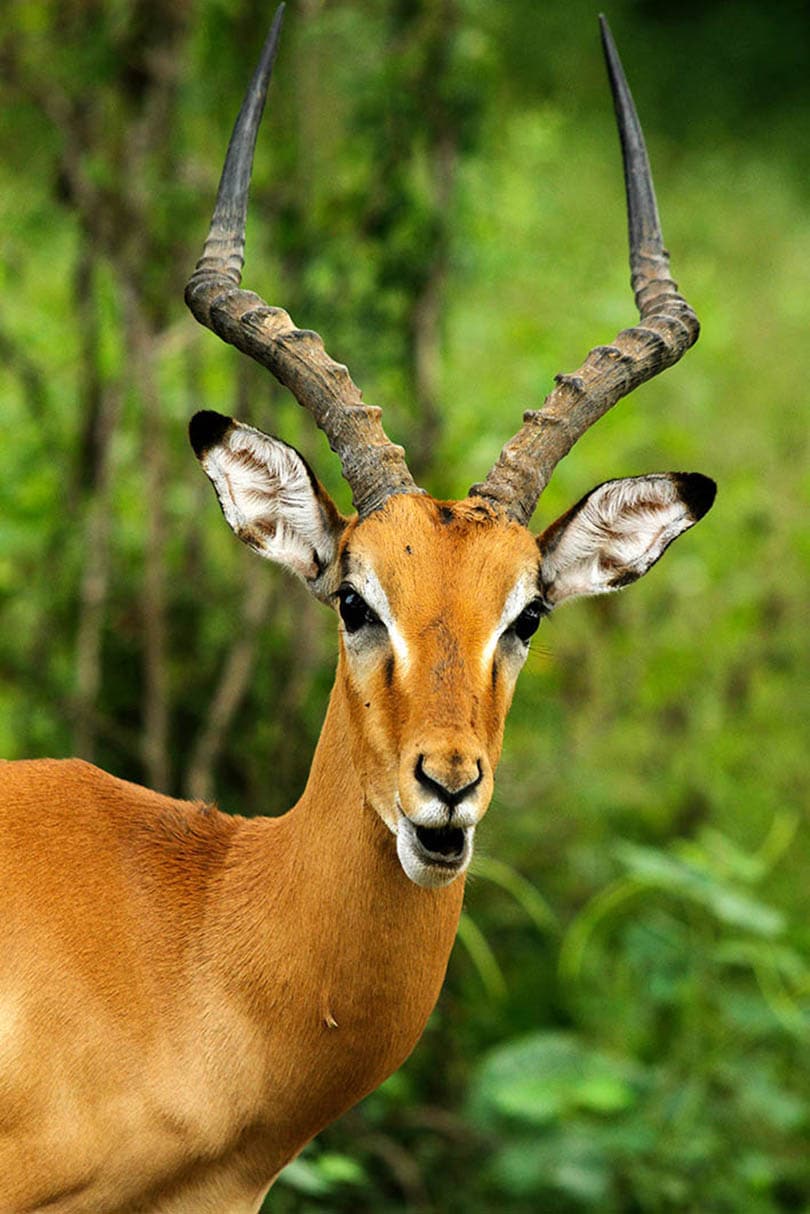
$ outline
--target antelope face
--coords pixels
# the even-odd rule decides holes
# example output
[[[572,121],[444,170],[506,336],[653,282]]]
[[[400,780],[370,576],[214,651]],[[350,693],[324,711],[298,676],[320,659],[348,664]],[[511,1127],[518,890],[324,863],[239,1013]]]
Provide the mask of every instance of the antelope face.
[[[335,597],[341,620],[340,670],[352,716],[353,759],[369,801],[395,835],[398,855],[405,873],[418,884],[433,887],[451,882],[470,863],[475,828],[490,803],[507,709],[532,636],[545,610],[540,591],[538,546],[528,530],[500,516],[482,500],[440,503],[424,495],[395,495],[366,520],[348,528],[339,555],[340,580]]]
[[[473,494],[462,502],[441,502],[420,493],[393,494],[364,518],[344,519],[298,452],[277,439],[217,413],[204,412],[192,419],[191,439],[231,527],[248,546],[299,575],[315,596],[334,607],[340,616],[340,657],[337,682],[349,707],[351,757],[365,798],[394,834],[401,867],[412,881],[427,888],[446,885],[467,868],[472,855],[474,830],[489,805],[507,710],[532,636],[544,614],[568,598],[614,591],[637,579],[654,564],[674,538],[693,525],[712,504],[715,484],[699,474],[665,473],[606,482],[590,493],[537,538],[487,499]]]

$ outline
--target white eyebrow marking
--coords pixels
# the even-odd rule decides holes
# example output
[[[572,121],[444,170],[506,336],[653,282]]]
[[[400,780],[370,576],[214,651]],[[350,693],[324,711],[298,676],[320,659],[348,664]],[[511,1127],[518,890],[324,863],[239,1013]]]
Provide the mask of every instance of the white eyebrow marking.
[[[522,609],[537,596],[537,589],[527,576],[523,576],[510,592],[507,597],[498,624],[487,641],[482,653],[482,666],[485,670],[491,661],[498,642],[505,629],[515,620]]]
[[[404,670],[407,670],[410,664],[410,656],[408,646],[399,628],[393,618],[386,594],[376,575],[373,570],[369,568],[363,572],[357,580],[362,580],[358,589],[362,595],[380,619],[387,629],[394,651]]]

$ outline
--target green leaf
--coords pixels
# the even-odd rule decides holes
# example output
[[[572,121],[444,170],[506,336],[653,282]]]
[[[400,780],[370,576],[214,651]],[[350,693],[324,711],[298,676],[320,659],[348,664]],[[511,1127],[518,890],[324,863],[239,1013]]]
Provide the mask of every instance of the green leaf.
[[[502,888],[511,895],[533,922],[539,931],[544,934],[550,930],[558,931],[558,922],[553,910],[531,882],[521,875],[516,869],[502,861],[489,857],[478,857],[475,861],[474,873],[483,877]]]
[[[458,927],[458,937],[466,949],[490,998],[499,1001],[505,998],[507,990],[504,976],[495,956],[484,935],[467,912],[462,912]]]
[[[315,1163],[307,1159],[299,1157],[287,1165],[279,1175],[278,1183],[284,1184],[300,1193],[310,1196],[324,1196],[330,1193],[334,1186],[324,1177],[320,1174]]]
[[[674,894],[703,907],[721,921],[764,937],[773,937],[784,931],[785,921],[781,912],[741,892],[729,883],[722,881],[679,858],[656,849],[621,841],[614,846],[616,855],[634,877],[652,888]]]
[[[547,1137],[530,1138],[524,1137],[513,1140],[494,1154],[490,1166],[494,1178],[509,1193],[523,1197],[556,1190],[585,1205],[599,1207],[606,1198],[610,1180],[610,1171],[603,1153],[590,1135],[573,1127],[569,1132],[556,1133]],[[553,1210],[554,1204],[552,1199],[542,1204],[542,1209]]]
[[[491,1123],[500,1119],[519,1121],[540,1127],[564,1118],[578,1109],[601,1114],[611,1114],[627,1108],[637,1100],[640,1069],[628,1062],[591,1049],[574,1036],[556,1032],[542,1032],[508,1042],[492,1051],[479,1066],[472,1090],[472,1105],[476,1115]]]
[[[319,1175],[329,1186],[342,1185],[359,1185],[365,1183],[367,1178],[363,1167],[355,1160],[345,1154],[334,1152],[326,1152],[318,1158],[316,1165]]]
[[[364,1170],[360,1164],[347,1155],[337,1152],[325,1152],[319,1155],[311,1154],[311,1147],[307,1153],[298,1157],[285,1167],[279,1177],[279,1182],[307,1196],[318,1197],[327,1196],[341,1185],[363,1185],[367,1178]]]

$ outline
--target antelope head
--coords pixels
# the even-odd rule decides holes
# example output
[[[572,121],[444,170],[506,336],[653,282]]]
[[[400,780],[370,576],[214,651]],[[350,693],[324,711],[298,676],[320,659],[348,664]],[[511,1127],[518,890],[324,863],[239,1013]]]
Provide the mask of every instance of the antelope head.
[[[430,888],[448,884],[468,867],[475,830],[490,801],[508,707],[532,636],[546,615],[570,597],[609,593],[637,579],[654,564],[673,540],[707,513],[715,494],[714,482],[696,473],[663,473],[606,481],[536,537],[527,526],[554,468],[588,427],[631,390],[677,361],[698,338],[698,320],[669,275],[643,136],[610,32],[602,18],[602,36],[622,147],[628,211],[631,273],[640,323],[590,352],[576,373],[561,375],[540,409],[528,412],[483,482],[473,485],[464,501],[437,501],[414,483],[401,449],[386,437],[378,408],[364,404],[346,369],[329,358],[317,333],[297,329],[287,314],[240,287],[248,190],[256,137],[275,55],[282,14],[279,9],[235,126],[204,251],[186,290],[186,301],[199,322],[267,367],[312,415],[340,459],[357,514],[346,519],[296,449],[241,422],[205,410],[191,419],[190,439],[232,529],[250,548],[296,573],[316,597],[336,610],[341,624],[337,680],[351,720],[350,756],[367,802],[391,831],[402,868],[413,882]]]

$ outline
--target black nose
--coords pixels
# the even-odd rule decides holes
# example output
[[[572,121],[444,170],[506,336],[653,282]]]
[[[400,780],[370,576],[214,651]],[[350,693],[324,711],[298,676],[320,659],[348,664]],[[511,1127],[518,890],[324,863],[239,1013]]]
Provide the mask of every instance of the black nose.
[[[420,755],[415,766],[415,775],[418,782],[424,787],[439,797],[451,810],[460,803],[478,786],[482,778],[482,769],[480,760],[477,761],[477,775],[475,779],[458,789],[452,790],[445,785],[428,775],[424,768],[423,760],[424,756]]]

